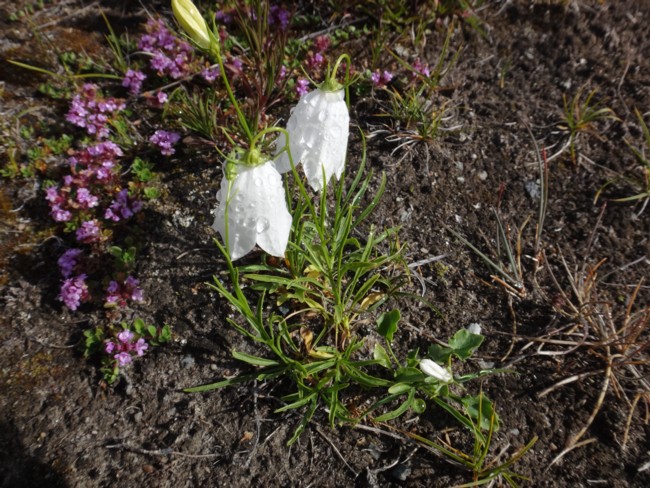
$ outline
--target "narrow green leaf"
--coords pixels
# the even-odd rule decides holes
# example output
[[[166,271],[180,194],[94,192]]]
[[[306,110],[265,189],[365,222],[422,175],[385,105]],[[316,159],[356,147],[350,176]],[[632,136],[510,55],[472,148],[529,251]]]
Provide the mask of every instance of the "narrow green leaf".
[[[396,409],[380,416],[376,417],[374,420],[378,422],[382,422],[394,419],[400,416],[408,410],[411,406],[414,400],[415,389],[411,389],[408,396],[407,400],[404,402]]]
[[[398,395],[403,394],[411,390],[413,387],[412,385],[404,383],[398,383],[391,386],[388,390],[389,394],[391,394]]]
[[[245,362],[252,365],[264,367],[277,366],[281,364],[276,361],[251,355],[233,350],[232,354],[234,358]]]

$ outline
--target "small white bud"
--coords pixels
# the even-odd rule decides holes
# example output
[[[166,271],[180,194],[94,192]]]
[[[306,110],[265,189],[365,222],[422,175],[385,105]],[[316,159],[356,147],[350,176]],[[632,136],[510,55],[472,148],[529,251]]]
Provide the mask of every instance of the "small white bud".
[[[452,381],[453,377],[449,371],[432,360],[428,359],[422,359],[419,366],[422,372],[431,377],[433,377],[443,382],[447,383]]]

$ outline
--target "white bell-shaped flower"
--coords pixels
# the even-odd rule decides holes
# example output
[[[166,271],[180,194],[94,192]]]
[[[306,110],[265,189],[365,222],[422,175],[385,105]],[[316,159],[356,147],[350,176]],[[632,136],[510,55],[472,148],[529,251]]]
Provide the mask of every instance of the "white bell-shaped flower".
[[[344,168],[349,134],[349,112],[345,101],[344,90],[328,91],[319,88],[303,96],[292,110],[286,128],[289,135],[289,146],[293,160],[296,165],[302,163],[305,174],[311,187],[316,191],[323,189],[323,167],[327,182],[334,174],[338,180]],[[283,173],[291,170],[289,158],[285,150],[278,156],[275,162],[277,170]],[[276,151],[280,152],[287,142],[285,136],[281,133],[276,143]]]
[[[453,377],[449,371],[435,362],[429,359],[422,359],[420,362],[420,368],[423,373],[429,376],[437,379],[443,382],[447,383],[452,381]]]
[[[237,175],[230,181],[224,176],[217,197],[218,203],[213,228],[226,240],[226,209],[228,220],[228,248],[232,260],[236,260],[251,251],[256,243],[269,254],[283,258],[291,228],[292,218],[287,208],[282,178],[272,163],[269,161],[262,164],[253,166],[237,165]]]

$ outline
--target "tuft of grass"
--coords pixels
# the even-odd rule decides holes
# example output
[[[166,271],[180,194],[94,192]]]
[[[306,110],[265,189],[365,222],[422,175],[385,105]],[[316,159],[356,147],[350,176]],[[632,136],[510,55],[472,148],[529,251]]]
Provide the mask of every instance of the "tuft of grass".
[[[635,111],[638,121],[642,131],[643,139],[643,144],[639,147],[634,146],[629,141],[625,141],[632,152],[638,164],[635,169],[640,174],[620,176],[609,181],[602,186],[596,194],[595,201],[597,201],[605,188],[612,184],[622,180],[636,188],[636,193],[630,196],[613,199],[613,201],[620,202],[634,202],[643,200],[643,204],[639,212],[639,215],[643,212],[650,200],[650,130],[645,122],[644,117],[636,108]]]
[[[594,136],[600,138],[601,136],[595,124],[606,119],[620,121],[611,108],[602,106],[601,102],[593,99],[597,92],[595,88],[585,95],[585,86],[582,86],[570,101],[563,94],[563,108],[564,116],[559,126],[559,128],[568,132],[568,145],[572,162],[576,165],[576,147],[580,134],[589,134]]]

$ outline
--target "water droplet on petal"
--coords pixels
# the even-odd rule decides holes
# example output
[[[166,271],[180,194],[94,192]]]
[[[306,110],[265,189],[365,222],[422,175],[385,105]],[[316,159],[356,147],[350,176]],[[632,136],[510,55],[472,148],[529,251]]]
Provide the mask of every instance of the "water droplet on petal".
[[[237,193],[235,197],[235,200],[240,201],[241,201],[243,197],[242,196],[240,193]]]
[[[250,209],[254,209],[256,205],[254,204],[256,203],[253,202],[249,203],[248,208]]]
[[[326,118],[326,114],[325,111],[320,111],[318,115],[318,119],[320,122],[324,122]]]
[[[312,107],[316,107],[317,103],[317,101],[316,97],[312,97],[309,101],[309,103]]]
[[[255,186],[260,187],[262,184],[262,179],[258,177],[254,179],[254,182]]]
[[[257,233],[262,233],[266,231],[269,227],[269,223],[268,219],[264,217],[259,217],[261,218],[258,218],[256,227]]]

